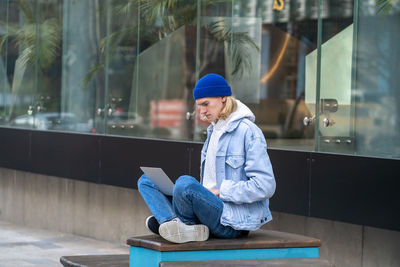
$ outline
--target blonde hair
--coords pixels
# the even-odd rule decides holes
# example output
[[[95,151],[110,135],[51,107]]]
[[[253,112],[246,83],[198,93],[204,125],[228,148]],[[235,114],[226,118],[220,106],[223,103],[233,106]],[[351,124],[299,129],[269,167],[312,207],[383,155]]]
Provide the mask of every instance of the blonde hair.
[[[232,96],[227,96],[226,99],[225,104],[218,117],[218,120],[226,120],[231,114],[237,110],[237,104],[236,99]]]

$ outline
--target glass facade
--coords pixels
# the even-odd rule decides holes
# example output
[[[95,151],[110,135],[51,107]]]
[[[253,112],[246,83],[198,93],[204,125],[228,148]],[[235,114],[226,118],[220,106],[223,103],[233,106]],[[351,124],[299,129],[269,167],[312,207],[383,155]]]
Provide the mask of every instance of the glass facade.
[[[271,148],[324,152],[400,159],[400,55],[398,47],[400,40],[400,1],[356,0],[301,0],[191,1],[97,0],[0,0],[0,126],[55,131],[189,141],[204,141],[207,124],[199,119],[192,96],[192,91],[198,78],[208,73],[222,74],[231,84],[235,96],[250,107],[256,115],[256,123],[262,130]]]

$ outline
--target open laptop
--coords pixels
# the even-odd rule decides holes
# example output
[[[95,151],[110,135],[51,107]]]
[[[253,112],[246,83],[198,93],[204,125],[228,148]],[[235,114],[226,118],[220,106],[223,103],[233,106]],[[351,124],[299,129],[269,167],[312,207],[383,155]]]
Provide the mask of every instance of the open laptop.
[[[151,167],[139,167],[159,189],[163,194],[172,196],[172,195],[174,184],[161,168]]]

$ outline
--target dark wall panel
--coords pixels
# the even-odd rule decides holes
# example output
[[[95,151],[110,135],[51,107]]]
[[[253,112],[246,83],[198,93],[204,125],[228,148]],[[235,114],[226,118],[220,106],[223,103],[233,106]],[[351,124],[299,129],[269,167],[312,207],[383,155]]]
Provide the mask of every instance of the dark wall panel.
[[[277,184],[277,190],[271,201],[271,209],[277,211],[395,230],[400,230],[400,200],[398,196],[400,185],[400,176],[398,172],[400,165],[400,160],[372,158],[332,154],[268,149],[273,167]],[[162,167],[172,180],[176,180],[180,175],[189,174],[199,179],[201,143],[169,141],[110,136],[66,133],[4,128],[0,128],[0,166],[19,170],[123,187],[136,188],[137,180],[141,174],[140,166]]]
[[[30,131],[28,131],[17,129],[1,128],[0,133],[0,166],[8,168],[16,169],[21,170],[30,170],[30,161],[29,163],[30,155],[30,141],[31,135]]]
[[[400,200],[399,196],[400,182],[400,177],[399,173],[400,165],[400,160],[394,160],[338,155],[314,153],[312,165],[311,202],[311,216],[354,223],[395,230],[400,230]]]
[[[32,131],[31,164],[33,172],[69,178],[73,178],[90,182],[99,182],[99,162],[99,137],[97,136],[40,131]]]
[[[270,202],[270,206],[273,211],[287,212],[299,215],[307,216],[309,213],[309,170],[310,154],[306,152],[285,151],[279,150],[269,149],[268,153],[270,157],[274,172],[277,185],[276,191]]]
[[[189,173],[189,160],[190,144],[181,142],[175,142],[155,140],[114,137],[103,137],[101,143],[101,182],[107,184],[133,188],[137,188],[137,181],[142,173],[139,166],[156,167],[161,167],[170,178],[174,181],[180,176]]]

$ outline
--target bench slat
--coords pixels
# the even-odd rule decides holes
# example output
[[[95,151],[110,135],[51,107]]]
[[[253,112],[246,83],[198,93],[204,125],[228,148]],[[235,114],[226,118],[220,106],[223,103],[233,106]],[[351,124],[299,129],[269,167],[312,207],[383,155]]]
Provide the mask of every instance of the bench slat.
[[[129,267],[129,254],[123,255],[95,255],[73,256],[62,256],[59,261],[66,267],[123,267]]]
[[[210,238],[209,240],[202,242],[192,242],[181,244],[175,244],[167,241],[156,235],[151,235],[128,238],[127,243],[128,245],[136,247],[141,247],[159,251],[161,252],[176,251],[190,251],[213,250],[253,249],[266,248],[290,248],[313,247],[321,247],[321,241],[315,238],[294,234],[283,232],[268,230],[259,230],[251,233],[246,237],[231,239],[224,239]]]
[[[206,267],[251,267],[255,266],[260,267],[334,267],[328,261],[320,259],[264,259],[262,260],[234,260],[212,261],[163,261],[159,263],[159,267],[191,267],[195,266]]]

